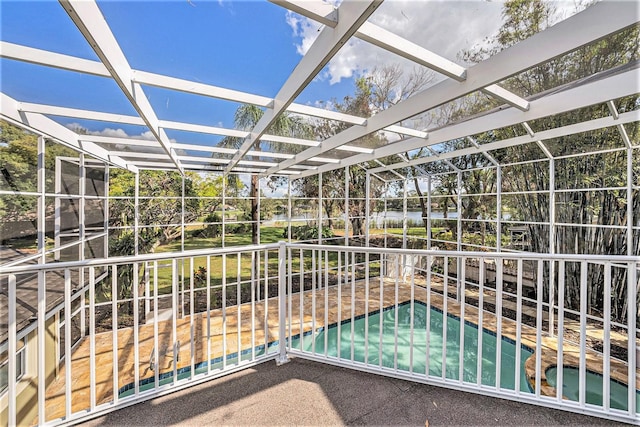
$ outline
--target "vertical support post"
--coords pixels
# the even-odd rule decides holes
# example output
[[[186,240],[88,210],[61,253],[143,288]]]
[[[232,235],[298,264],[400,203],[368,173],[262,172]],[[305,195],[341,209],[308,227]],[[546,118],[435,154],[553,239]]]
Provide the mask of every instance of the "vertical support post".
[[[366,247],[369,247],[370,239],[370,226],[371,228],[370,219],[370,185],[371,175],[367,170],[366,175],[366,186],[365,190],[366,194],[365,215],[365,243]]]
[[[185,251],[185,245],[184,247],[185,241],[185,177],[183,174],[181,177],[181,227],[180,225],[181,231],[181,251]]]
[[[145,286],[144,297],[144,317],[145,321],[147,321],[151,312],[151,294],[150,271],[150,266],[149,262],[144,262],[144,280]]]
[[[8,280],[8,374],[7,388],[8,392],[8,426],[17,426],[17,410],[16,406],[17,402],[16,386],[17,362],[17,337],[16,312],[17,304],[16,279],[15,275],[9,275]]]
[[[627,333],[629,341],[628,346],[628,405],[629,413],[632,417],[637,414],[636,402],[634,388],[632,385],[636,384],[636,368],[639,364],[637,358],[639,348],[636,341],[637,331],[636,323],[637,315],[637,298],[638,286],[637,269],[639,265],[637,263],[629,262],[627,268],[628,286],[627,284],[628,300],[627,304],[628,310],[627,317],[628,329]],[[630,256],[634,255],[633,238],[633,150],[630,146],[627,149],[627,238],[627,255]]]
[[[320,246],[323,242],[322,236],[323,214],[323,185],[322,183],[323,179],[323,175],[321,171],[318,175],[318,237],[318,243]]]
[[[628,310],[627,314],[628,358],[628,412],[631,417],[637,416],[636,399],[635,387],[632,386],[636,384],[636,368],[639,362],[636,360],[637,352],[636,336],[637,332],[636,322],[637,316],[637,286],[638,282],[637,273],[638,264],[630,261],[627,265],[627,276],[628,280],[627,289],[627,304]]]
[[[95,284],[95,267],[89,267],[89,348],[89,362],[90,398],[90,410],[92,413],[95,409],[96,403],[96,343],[95,337],[96,333],[95,328]],[[117,348],[113,350],[117,352]]]
[[[502,252],[502,246],[501,242],[502,236],[502,168],[500,164],[498,164],[496,170],[496,210],[496,252]]]
[[[112,330],[112,346],[113,350],[112,371],[113,385],[112,383],[113,395],[113,400],[114,404],[118,404],[119,392],[118,394],[119,376],[119,365],[118,361],[119,357],[118,350],[118,274],[117,272],[118,266],[114,264],[111,267],[111,290]],[[156,353],[154,369],[154,372],[157,372],[158,348],[157,342],[154,342],[154,348]],[[155,323],[154,328],[157,327],[157,300],[154,306]],[[154,270],[155,272],[158,265],[156,261]]]
[[[462,232],[463,234],[462,225],[462,198],[461,194],[462,190],[462,172],[458,170],[457,175],[457,244],[457,251],[462,251]],[[460,303],[461,284],[461,280],[464,280],[466,278],[461,277],[461,264],[462,260],[460,257],[456,257],[456,300]]]
[[[103,248],[104,252],[103,253],[105,258],[109,257],[109,220],[110,216],[109,205],[109,191],[110,169],[108,164],[104,164],[104,211],[103,234],[104,232]]]
[[[432,249],[432,221],[431,217],[432,209],[432,178],[430,174],[427,177],[427,229],[428,227],[427,234],[427,249],[430,250]]]
[[[184,232],[185,210],[185,183],[184,174],[181,177],[181,235],[181,252],[184,252],[185,248]],[[180,284],[180,308],[181,318],[184,318],[185,314],[185,310],[184,305],[185,301],[185,294],[184,283],[186,274],[185,273],[185,260],[184,258],[180,260],[181,269]]]
[[[384,207],[383,224],[384,246],[385,250],[388,247],[387,242],[387,220],[386,222],[387,217],[386,216],[388,209],[387,203],[388,199],[389,186],[387,182],[385,182],[384,185]]]
[[[37,364],[38,379],[37,383],[38,391],[38,421],[39,425],[45,424],[45,403],[46,381],[45,356],[46,352],[45,343],[46,287],[46,276],[43,270],[38,273],[38,289],[37,328],[38,332],[37,345],[38,351]],[[46,226],[45,213],[46,209],[45,162],[45,140],[43,136],[38,136],[37,183],[37,190],[39,194],[37,203],[37,214],[38,218],[37,231],[37,242],[38,250],[41,255],[40,262],[42,264],[46,263],[45,246],[45,236]]]
[[[350,178],[350,167],[346,165],[344,174],[345,186],[345,236],[344,245],[349,247],[349,235],[350,213],[350,188],[349,184]],[[345,252],[344,275],[345,283],[348,277],[348,258]]]
[[[347,246],[349,245],[349,222],[350,224],[349,212],[349,166],[346,166],[344,171],[345,189],[345,234],[344,245]]]
[[[579,301],[580,307],[579,315],[580,329],[579,344],[580,348],[579,359],[579,374],[578,391],[579,403],[581,407],[584,407],[586,402],[586,360],[587,346],[586,342],[587,338],[587,281],[588,265],[587,261],[582,261],[580,264],[580,278]]]
[[[403,249],[407,249],[408,222],[407,211],[407,192],[408,190],[407,179],[403,179],[403,223],[402,246]],[[404,253],[401,258],[402,258],[402,274],[403,280],[407,281],[406,280],[407,271],[409,270],[408,260],[412,259],[414,255],[408,256]],[[413,265],[411,265],[411,270],[413,270]],[[397,270],[397,273],[400,274],[400,271]]]
[[[323,179],[323,174],[319,172],[318,179],[318,199],[317,203],[318,209],[317,218],[318,222],[317,231],[318,229],[317,235],[318,243],[320,246],[323,242],[322,240],[323,204],[323,195],[322,191],[323,187],[322,183]],[[322,276],[323,272],[322,265],[322,260],[323,252],[318,250],[318,267],[317,271],[318,279],[318,288],[322,290],[323,284]],[[326,271],[325,274],[329,274]]]
[[[276,360],[277,365],[281,365],[289,361],[287,354],[286,324],[287,318],[286,300],[287,292],[287,260],[286,253],[287,251],[286,242],[280,240],[278,251],[278,310],[279,324],[278,342],[279,354]]]
[[[172,381],[173,385],[175,385],[177,381],[177,361],[179,346],[179,342],[177,339],[177,328],[178,294],[178,273],[177,268],[178,266],[177,259],[171,259],[172,285],[172,301],[171,332],[173,353],[172,362],[172,372],[173,370]],[[223,272],[223,281],[225,276]],[[224,269],[224,262],[223,267]],[[159,352],[158,357],[159,359]]]
[[[224,249],[225,245],[225,236],[226,232],[225,228],[226,206],[226,196],[227,180],[230,175],[223,175],[222,190],[222,214],[221,223],[222,221],[221,228],[221,245]]]
[[[206,352],[207,374],[211,373],[212,360],[211,359],[211,287],[211,275],[207,273],[206,278],[206,332]],[[157,275],[155,275],[154,286],[154,305],[157,305]],[[207,271],[211,271],[211,256],[207,254],[206,261],[206,267]],[[154,324],[154,328],[157,328],[157,317]],[[157,339],[157,333],[153,336]],[[156,378],[156,388],[158,383]],[[155,346],[157,349],[157,341]],[[157,263],[155,268],[157,269]],[[157,369],[156,374],[157,376]]]
[[[136,257],[139,253],[139,242],[138,244],[139,238],[139,184],[140,186],[139,176],[140,172],[136,172],[134,178],[134,254]]]
[[[61,159],[58,157],[55,158],[55,166],[54,179],[55,177],[54,190],[55,195],[54,202],[54,248],[56,249],[61,246],[60,236],[61,230],[61,207],[60,194],[62,185],[61,180],[61,176],[62,172],[61,167]],[[60,251],[56,250],[54,253],[55,262],[60,260]]]
[[[140,365],[139,361],[140,357],[140,342],[139,313],[139,293],[138,289],[139,271],[138,263],[136,261],[133,265],[133,281],[132,285],[133,295],[133,322],[134,364],[134,387],[135,395],[138,396],[140,392]],[[177,353],[174,352],[174,358]]]
[[[627,225],[626,229],[627,235],[626,242],[627,240],[627,256],[634,256],[633,237],[633,183],[633,148],[628,146],[627,151],[627,198],[626,196],[627,202],[626,206],[627,208]]]
[[[462,172],[458,170],[457,175],[457,225],[456,223],[457,231],[457,250],[460,251],[462,250],[462,198],[461,194],[462,186]]]
[[[407,240],[408,228],[407,205],[407,181],[406,178],[403,182],[403,229],[402,248],[407,250]]]
[[[86,185],[85,178],[86,174],[85,165],[85,157],[84,153],[79,153],[79,160],[78,176],[79,182],[79,191],[78,228],[78,237],[79,243],[78,248],[78,260],[84,260],[85,244],[85,205],[85,193]],[[81,337],[85,337],[86,325],[86,300],[84,291],[80,299],[81,309],[80,325],[81,333]],[[85,283],[84,268],[80,268],[78,278],[79,284],[81,289],[85,289]]]
[[[258,188],[257,189],[257,226],[256,224],[257,230],[257,244],[261,244],[261,230],[260,223],[261,201],[261,183],[262,179],[258,178],[257,183]],[[264,297],[267,298],[268,296]]]
[[[602,394],[603,398],[603,408],[607,413],[610,408],[610,389],[611,359],[610,355],[611,345],[611,292],[611,263],[604,263],[604,297],[603,328],[603,390]]]
[[[292,218],[292,198],[291,189],[292,185],[291,181],[291,177],[288,177],[287,180],[288,185],[287,190],[287,210],[288,214],[287,229],[288,242],[290,243],[292,238],[292,230],[291,226]]]
[[[549,243],[548,247],[550,256],[556,253],[555,246],[555,161],[553,158],[549,158]],[[555,262],[552,260],[549,264],[549,312],[548,316],[549,328],[549,336],[553,338],[555,326],[554,327],[555,319],[554,307],[555,301]]]
[[[71,378],[72,364],[72,357],[71,348],[72,344],[71,315],[71,275],[69,269],[65,269],[64,273],[64,340],[65,350],[64,354],[65,366],[65,419],[69,419],[72,414],[72,393],[73,387]]]
[[[37,202],[37,214],[38,218],[37,231],[37,245],[38,251],[41,255],[40,260],[42,264],[46,263],[45,249],[45,234],[46,224],[45,220],[46,212],[46,190],[45,147],[45,140],[43,136],[38,136],[37,149],[38,154],[37,161],[37,190],[39,194]]]
[[[79,213],[78,211],[79,219],[79,253],[78,260],[84,260],[85,254],[86,226],[85,228],[86,190],[86,176],[85,157],[84,153],[79,153],[79,191],[80,195],[79,206]]]

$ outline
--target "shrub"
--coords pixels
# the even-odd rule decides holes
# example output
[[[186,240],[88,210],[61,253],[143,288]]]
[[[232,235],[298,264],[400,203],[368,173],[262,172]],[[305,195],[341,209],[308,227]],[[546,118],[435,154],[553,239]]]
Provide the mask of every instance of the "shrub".
[[[292,239],[299,240],[310,240],[318,238],[318,227],[311,225],[304,225],[300,226],[291,226],[291,233]],[[325,239],[334,237],[334,233],[330,227],[322,227],[321,231],[323,240]],[[286,238],[288,237],[288,230],[285,228],[283,232],[283,237]]]

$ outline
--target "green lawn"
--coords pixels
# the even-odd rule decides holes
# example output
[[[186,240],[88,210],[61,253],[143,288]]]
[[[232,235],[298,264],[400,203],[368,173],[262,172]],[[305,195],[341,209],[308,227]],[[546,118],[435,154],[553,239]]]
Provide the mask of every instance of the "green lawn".
[[[200,269],[205,268],[210,277],[211,286],[222,286],[223,276],[226,276],[226,283],[236,283],[239,275],[241,281],[247,281],[251,279],[252,273],[252,265],[251,254],[242,254],[240,262],[240,270],[238,275],[238,255],[224,255],[210,256],[208,264],[206,256],[179,261],[180,281],[184,277],[185,288],[189,287],[191,276]],[[197,238],[191,237],[185,240],[184,250],[190,250],[212,248],[218,248],[222,246],[222,238]],[[158,294],[164,294],[171,293],[171,263],[160,263],[158,267]],[[261,227],[261,243],[273,243],[283,240],[283,227]],[[251,245],[251,233],[225,235],[225,247]],[[268,252],[267,266],[271,277],[276,277],[278,273],[277,249]],[[158,247],[155,253],[181,252],[181,244],[178,240]],[[322,263],[335,272],[338,265],[337,252],[328,252],[328,263],[323,259]],[[312,268],[312,260],[311,251],[304,251],[304,270],[309,272]],[[295,251],[291,264],[294,273],[299,271],[300,264],[299,252]],[[261,252],[260,270],[262,276],[265,268],[264,252]],[[194,284],[196,288],[206,286],[206,281]],[[371,265],[371,271],[377,271],[377,265]]]
[[[207,257],[197,257],[192,260],[179,261],[180,280],[184,280],[184,288],[189,288],[191,276],[194,275],[195,288],[201,288],[206,286],[206,274],[200,274],[201,280],[197,280],[198,275],[193,274],[204,268],[210,278],[211,286],[220,287],[223,282],[223,269],[227,284],[236,283],[239,276],[241,281],[250,281],[252,274],[252,265],[251,254],[242,254],[238,272],[238,255],[224,255],[210,256],[207,264]],[[195,237],[189,237],[185,239],[184,250],[190,250],[222,247],[222,237],[211,238]],[[158,267],[158,290],[159,294],[171,293],[171,263],[160,263]],[[261,243],[275,243],[284,239],[283,234],[286,227],[261,227]],[[251,232],[244,233],[229,234],[225,236],[225,247],[251,245]],[[278,271],[277,249],[269,251],[267,265],[270,276],[276,278]],[[156,248],[156,253],[180,252],[182,248],[179,240]],[[444,228],[432,228],[433,235],[440,240],[452,240],[452,232],[444,232]],[[328,267],[335,272],[338,265],[337,252],[328,252]],[[409,236],[421,237],[426,238],[424,227],[413,227],[406,230]],[[305,271],[310,271],[312,267],[311,251],[305,251],[304,255],[305,263],[304,267]],[[293,271],[299,271],[300,264],[299,253],[295,250],[292,262]],[[401,228],[386,229],[388,233],[402,235],[403,231]],[[261,252],[260,270],[262,276],[265,267],[264,252]],[[378,271],[377,262],[370,263],[371,275]],[[384,230],[373,229],[370,234],[381,234]],[[491,240],[496,241],[494,235]],[[233,293],[233,288],[228,290]]]

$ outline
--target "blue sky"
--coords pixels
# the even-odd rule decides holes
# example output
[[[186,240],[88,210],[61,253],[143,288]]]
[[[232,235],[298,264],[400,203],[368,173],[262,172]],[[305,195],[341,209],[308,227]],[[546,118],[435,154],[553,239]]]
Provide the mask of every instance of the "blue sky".
[[[97,0],[100,8],[133,68],[243,91],[269,97],[274,96],[322,28],[320,24],[308,20],[266,1],[211,0],[119,1]],[[498,1],[464,0],[387,0],[375,11],[370,21],[423,47],[456,62],[459,51],[479,46],[500,28],[502,3]],[[20,101],[58,105],[76,108],[135,115],[134,109],[115,83],[109,79],[33,65],[0,58],[2,91]],[[1,40],[95,60],[96,55],[57,1],[4,1],[0,2]],[[388,52],[359,40],[350,40],[301,94],[295,102],[316,105],[322,101],[340,100],[354,91],[353,79],[382,63],[398,65],[407,75],[415,65]],[[159,118],[214,126],[233,127],[233,115],[239,104],[162,89],[145,87],[145,91]],[[89,130],[114,135],[139,136],[145,128],[71,119],[55,118],[64,124],[78,123]],[[212,144],[221,138],[199,134],[168,131],[169,136],[181,142]],[[574,1],[556,3],[565,18],[575,6]],[[435,75],[434,82],[443,77]]]
[[[301,58],[296,45],[300,41],[287,21],[287,10],[269,3],[254,1],[227,2],[187,0],[181,1],[123,2],[99,1],[100,8],[133,68],[220,86],[270,97],[274,96]],[[107,79],[2,59],[2,90],[10,96],[24,101],[127,114],[136,114],[116,84]],[[3,1],[1,5],[2,23],[2,40],[70,55],[97,60],[95,54],[57,1]],[[145,90],[160,119],[164,119],[228,127],[233,127],[233,114],[238,104],[146,86]],[[326,79],[312,84],[297,101],[311,104],[320,99],[341,98],[353,89],[352,79],[342,79],[338,84],[329,84]],[[105,123],[58,118],[63,123],[77,122],[91,130],[98,131]],[[213,137],[193,135],[190,142],[209,142]],[[140,134],[140,128],[118,125],[131,135]]]

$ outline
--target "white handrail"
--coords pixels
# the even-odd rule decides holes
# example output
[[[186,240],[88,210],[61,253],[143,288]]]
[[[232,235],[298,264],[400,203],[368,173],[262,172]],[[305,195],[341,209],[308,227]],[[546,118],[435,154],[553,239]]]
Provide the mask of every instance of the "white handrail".
[[[106,265],[118,265],[170,259],[174,259],[214,255],[218,255],[243,252],[278,249],[278,244],[268,244],[264,245],[251,245],[222,248],[218,248],[191,250],[179,252],[169,252],[122,256],[106,258],[98,258],[79,261],[63,262],[58,262],[42,264],[36,264],[20,266],[0,267],[0,274],[6,274],[23,273],[27,272],[57,270],[87,267],[93,266],[94,267]]]

